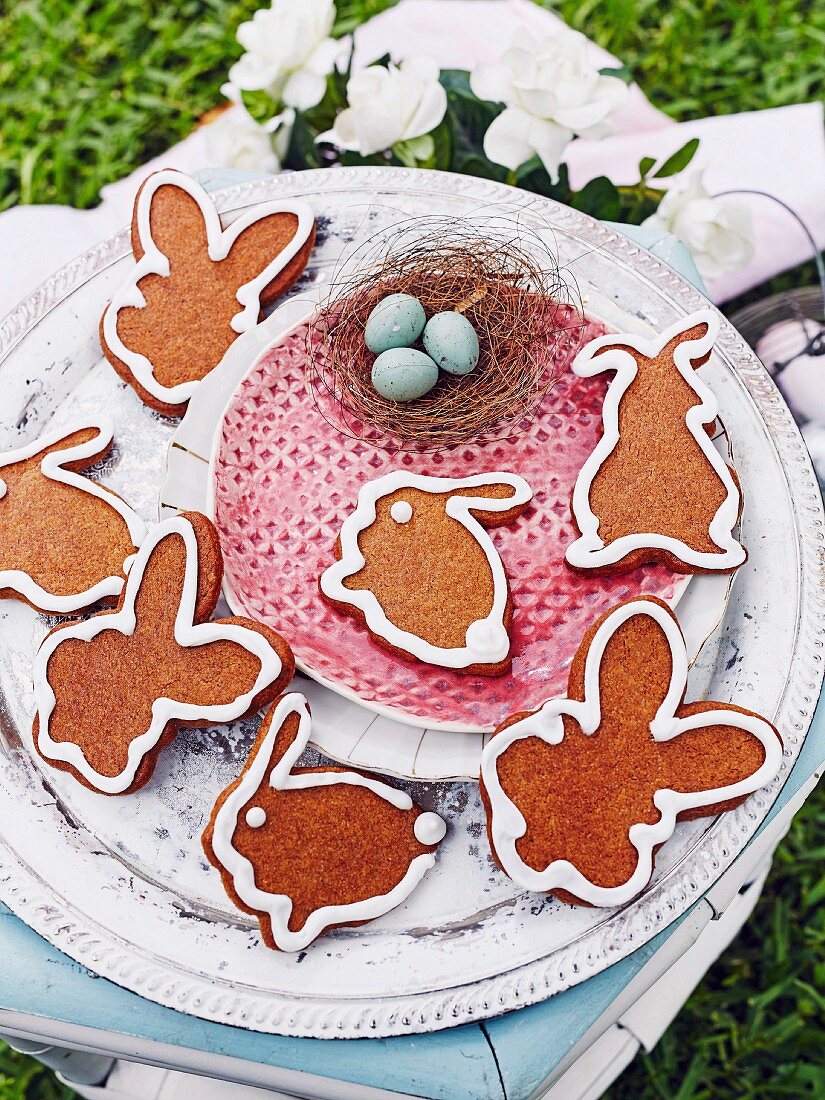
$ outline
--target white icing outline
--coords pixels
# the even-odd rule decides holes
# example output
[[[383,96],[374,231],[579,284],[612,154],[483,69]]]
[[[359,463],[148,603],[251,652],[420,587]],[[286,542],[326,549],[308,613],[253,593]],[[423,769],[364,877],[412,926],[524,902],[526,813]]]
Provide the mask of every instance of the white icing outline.
[[[261,310],[260,294],[305,246],[314,226],[314,214],[309,204],[302,201],[273,201],[257,204],[243,213],[224,230],[218,210],[206,191],[192,178],[173,169],[164,169],[148,177],[139,194],[136,210],[138,234],[144,253],[132,270],[128,279],[119,289],[104,313],[103,330],[105,341],[110,351],[127,366],[139,384],[155,398],[170,404],[183,404],[191,398],[199,379],[167,387],[157,381],[151,361],[143,354],[125,347],[117,332],[117,315],[125,307],[145,308],[146,301],[139,287],[139,281],[148,275],[170,276],[170,261],[155,243],[151,233],[150,215],[153,196],[160,187],[167,185],[178,187],[196,201],[204,218],[209,258],[215,262],[225,259],[241,233],[259,220],[274,214],[287,213],[295,215],[298,220],[295,234],[288,244],[268,263],[260,273],[237,290],[236,297],[243,309],[231,319],[230,326],[238,334],[248,332],[258,324]]]
[[[565,889],[582,901],[597,906],[612,906],[629,902],[647,885],[653,872],[654,850],[674,833],[677,815],[690,809],[710,805],[750,794],[774,778],[782,763],[782,744],[773,727],[761,717],[725,709],[705,711],[679,718],[674,713],[681,704],[687,684],[688,662],[684,639],[674,615],[665,607],[651,600],[631,600],[618,606],[602,623],[590,644],[585,661],[584,702],[563,698],[551,699],[539,710],[492,737],[482,752],[481,774],[490,804],[489,818],[496,855],[508,876],[524,889],[539,891]],[[657,790],[652,799],[661,816],[655,824],[633,823],[627,836],[639,854],[636,868],[627,882],[615,887],[600,887],[590,881],[567,859],[554,860],[539,872],[520,858],[515,844],[527,831],[526,819],[499,783],[497,760],[515,741],[536,736],[553,746],[562,743],[564,736],[562,714],[572,717],[587,736],[597,731],[602,717],[599,689],[602,656],[611,637],[626,622],[637,614],[651,617],[663,629],[671,649],[671,678],[667,693],[649,727],[655,741],[667,741],[686,731],[718,724],[740,728],[757,737],[765,751],[765,759],[756,772],[742,781],[706,791],[680,793],[667,788]]]
[[[387,893],[347,904],[323,906],[310,914],[301,929],[293,931],[288,928],[293,902],[288,895],[269,893],[255,886],[255,869],[253,863],[234,848],[232,841],[241,810],[260,787],[269,767],[277,736],[288,717],[295,713],[300,717],[297,737],[272,770],[269,781],[272,788],[281,791],[347,784],[364,787],[403,811],[412,810],[414,803],[409,795],[374,778],[350,771],[290,774],[306,746],[311,732],[311,720],[306,699],[301,693],[293,692],[282,697],[277,703],[265,737],[256,746],[249,764],[238,786],[228,795],[215,816],[211,844],[216,859],[230,875],[235,893],[251,909],[269,915],[274,940],[279,949],[293,951],[304,949],[329,926],[375,919],[388,912],[406,899],[435,861],[435,852],[423,853],[412,860],[403,879]],[[419,842],[437,844],[446,833],[446,825],[438,814],[429,812],[418,815],[416,824],[424,819],[425,832],[431,826],[441,832],[437,840]]]
[[[19,448],[0,454],[0,470],[33,457],[41,451],[76,432],[91,429],[98,433],[89,440],[45,455],[40,464],[41,473],[48,479],[79,490],[110,505],[124,520],[134,547],[139,547],[146,533],[146,523],[116,493],[82,473],[64,469],[62,465],[89,459],[108,448],[114,437],[114,423],[109,416],[95,416],[71,423],[58,430],[54,430]],[[84,592],[62,595],[47,592],[25,571],[18,569],[0,570],[0,590],[11,589],[43,612],[63,615],[85,609],[103,599],[120,595],[125,582],[121,574],[106,577]],[[7,482],[0,480],[3,489],[0,500],[4,499],[8,490]]]
[[[498,664],[506,658],[510,649],[510,638],[504,624],[509,589],[503,563],[487,530],[472,516],[471,511],[503,512],[532,500],[532,489],[522,477],[511,473],[491,472],[460,478],[433,477],[397,470],[366,483],[360,489],[356,508],[345,520],[340,533],[341,558],[325,570],[320,579],[321,592],[333,601],[352,605],[361,612],[371,633],[422,661],[445,668],[463,668],[478,664]],[[469,495],[451,496],[445,504],[447,514],[461,523],[475,539],[485,554],[493,577],[493,604],[487,616],[469,624],[465,646],[452,648],[438,647],[392,623],[385,614],[375,594],[365,589],[353,590],[346,588],[343,582],[364,568],[365,559],[358,546],[358,536],[376,520],[376,506],[379,499],[402,488],[413,488],[436,494],[494,484],[505,484],[513,487],[514,495],[504,498],[473,497]]]
[[[182,724],[205,719],[216,724],[234,720],[247,712],[255,697],[277,679],[283,668],[280,657],[262,634],[238,624],[194,623],[198,584],[198,545],[193,525],[184,516],[180,515],[153,526],[142,544],[128,575],[123,605],[117,612],[101,614],[53,632],[45,638],[35,658],[34,673],[35,700],[39,721],[37,747],[45,759],[69,764],[100,792],[119,795],[130,786],[143,759],[157,744],[168,722],[174,720]],[[149,728],[129,744],[125,769],[114,776],[103,776],[94,769],[77,743],[53,741],[48,725],[57,699],[47,676],[49,659],[65,640],[89,641],[105,631],[114,630],[127,637],[133,635],[136,625],[135,603],[148,561],[155,547],[165,538],[174,534],[180,535],[186,545],[186,558],[181,595],[174,626],[174,637],[179,646],[190,648],[220,640],[234,641],[259,659],[261,667],[252,688],[229,703],[210,705],[189,704],[162,696],[152,703],[152,718]]]
[[[718,403],[710,388],[697,375],[691,363],[711,351],[718,335],[719,323],[717,314],[712,309],[701,309],[687,316],[653,338],[627,334],[607,334],[589,342],[575,358],[571,369],[581,377],[591,377],[606,371],[615,371],[603,403],[603,435],[579,472],[572,496],[572,510],[580,535],[567,549],[565,557],[569,564],[580,569],[602,568],[616,564],[632,552],[642,549],[663,550],[693,569],[720,571],[736,568],[746,560],[745,550],[733,536],[740,509],[739,489],[726,463],[714,446],[704,426],[714,422],[718,414]],[[617,344],[629,346],[645,357],[655,358],[676,336],[700,324],[707,324],[707,334],[700,339],[681,342],[674,352],[674,365],[701,402],[687,411],[686,425],[726,490],[726,496],[709,524],[709,537],[720,549],[720,553],[697,551],[676,537],[644,532],[622,536],[606,545],[598,535],[599,519],[591,510],[589,500],[592,483],[603,464],[619,442],[619,412],[621,400],[637,375],[638,367],[632,355],[618,347],[598,355],[600,349]]]

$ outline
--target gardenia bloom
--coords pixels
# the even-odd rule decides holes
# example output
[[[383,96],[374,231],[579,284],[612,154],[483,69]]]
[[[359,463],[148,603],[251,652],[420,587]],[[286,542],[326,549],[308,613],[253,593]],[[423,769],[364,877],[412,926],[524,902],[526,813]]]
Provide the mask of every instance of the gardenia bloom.
[[[470,80],[472,91],[479,99],[505,103],[505,110],[493,120],[484,137],[484,152],[489,159],[514,171],[533,156],[538,155],[552,180],[556,178],[563,150],[573,137],[600,138],[610,132],[609,117],[626,102],[629,92],[627,85],[619,78],[600,74],[587,60],[587,41],[584,36],[560,25],[554,32],[540,40],[522,29],[516,33],[510,47],[502,56],[500,66],[481,64],[472,72]]]
[[[413,140],[429,133],[443,120],[447,104],[446,92],[439,82],[439,70],[435,60],[425,57],[404,60],[399,66],[391,64],[387,67],[375,65],[356,72],[347,83],[348,106],[338,114],[332,129],[318,136],[317,141],[332,143],[341,148],[367,156],[387,149],[399,142]]]
[[[306,110],[318,104],[324,95],[327,77],[348,47],[348,40],[337,40],[330,37],[336,11],[333,0],[272,0],[271,7],[257,10],[251,21],[244,22],[238,28],[237,39],[247,52],[229,70],[230,83],[245,91],[266,91],[275,101],[300,110]]]
[[[752,256],[754,247],[754,232],[751,214],[747,205],[737,196],[711,197],[704,185],[701,172],[692,174],[688,180],[671,188],[663,198],[658,209],[644,224],[670,232],[677,237],[690,249],[700,274],[707,280],[715,280],[725,273],[743,267]]]
[[[238,88],[226,83],[221,90],[234,105],[206,126],[207,152],[211,162],[235,169],[271,174],[279,172],[289,138],[294,111],[287,109],[261,125],[250,115],[243,105]]]

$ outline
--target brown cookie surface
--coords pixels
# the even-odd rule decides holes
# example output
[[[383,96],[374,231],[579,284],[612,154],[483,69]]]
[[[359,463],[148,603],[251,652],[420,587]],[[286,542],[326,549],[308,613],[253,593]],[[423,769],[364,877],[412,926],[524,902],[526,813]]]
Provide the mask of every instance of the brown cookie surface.
[[[489,835],[496,859],[508,874],[533,888],[546,888],[566,900],[594,904],[619,904],[634,897],[649,881],[656,849],[668,838],[677,820],[712,815],[733,808],[774,775],[781,762],[781,742],[775,728],[758,715],[730,704],[706,701],[684,704],[687,661],[679,627],[667,605],[651,598],[640,598],[620,605],[597,621],[585,637],[571,667],[567,699],[552,701],[536,713],[514,715],[498,729],[485,750],[481,790],[487,811]],[[527,827],[517,836],[515,809]],[[563,863],[576,869],[572,876]]]
[[[303,271],[314,242],[315,226],[311,211],[305,203],[263,203],[223,226],[208,194],[194,181],[179,172],[164,170],[147,178],[137,194],[132,224],[132,248],[137,265],[102,317],[100,334],[104,353],[123,379],[133,386],[146,404],[167,415],[181,415],[196,384],[218,364],[236,337],[258,323],[261,310],[290,288]]]
[[[32,443],[0,455],[0,598],[13,597],[26,601],[39,610],[59,614],[78,612],[98,602],[111,602],[124,586],[124,562],[134,553],[146,530],[142,521],[117,494],[81,474],[107,455],[113,446],[113,424],[106,418],[88,420],[44,435]]]
[[[220,795],[202,840],[209,861],[220,871],[224,887],[236,907],[258,918],[264,942],[272,949],[300,950],[329,928],[361,924],[390,910],[406,898],[430,866],[445,829],[443,821],[433,813],[421,811],[407,795],[376,778],[335,766],[303,768],[294,765],[309,738],[311,718],[305,698],[294,692],[278,700],[267,714],[240,777]]]
[[[581,537],[568,548],[566,559],[575,569],[612,573],[622,572],[648,562],[659,562],[682,573],[729,572],[741,565],[747,554],[732,534],[741,514],[742,503],[738,475],[723,460],[710,441],[716,425],[717,400],[695,372],[708,360],[719,326],[711,310],[701,310],[652,340],[624,335],[600,337],[584,348],[573,365],[577,374],[591,375],[610,370],[617,372],[604,401],[602,438],[580,473],[573,492],[572,513]]]
[[[321,593],[329,603],[365,624],[375,641],[393,653],[471,674],[499,675],[507,671],[511,663],[509,637],[513,608],[506,571],[487,529],[512,522],[529,506],[531,491],[522,479],[506,473],[459,479],[425,477],[397,472],[363,486],[357,508],[345,522],[335,549],[338,564],[325,571],[320,582]]]
[[[107,794],[129,794],[149,780],[162,748],[174,738],[180,724],[195,726],[236,719],[265,705],[289,682],[295,670],[289,645],[271,629],[243,618],[210,619],[220,595],[223,566],[217,533],[207,517],[191,512],[157,525],[150,531],[130,569],[128,582],[117,609],[52,631],[38,654],[35,678],[38,709],[34,726],[34,744],[48,764],[69,772],[84,785]]]

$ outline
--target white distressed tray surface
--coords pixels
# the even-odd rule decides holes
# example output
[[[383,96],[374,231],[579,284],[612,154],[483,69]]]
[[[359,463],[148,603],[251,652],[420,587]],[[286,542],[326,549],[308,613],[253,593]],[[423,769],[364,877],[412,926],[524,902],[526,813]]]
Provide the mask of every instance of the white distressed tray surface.
[[[216,874],[200,855],[199,835],[217,792],[235,776],[250,745],[255,723],[183,733],[165,753],[149,788],[125,799],[107,799],[36,763],[30,752],[32,654],[53,621],[9,600],[0,604],[0,725],[8,753],[0,759],[0,898],[28,924],[87,968],[165,1005],[213,1020],[269,1032],[318,1037],[380,1036],[439,1029],[533,1003],[593,975],[636,949],[684,912],[729,865],[763,820],[802,745],[821,686],[823,627],[823,504],[803,445],[786,407],[762,367],[734,330],[723,322],[718,351],[707,370],[735,449],[747,500],[742,533],[751,557],[737,577],[723,623],[692,669],[691,690],[761,711],[775,720],[786,744],[783,773],[731,815],[681,826],[661,852],[654,882],[637,901],[612,912],[576,908],[516,890],[490,861],[476,785],[470,782],[417,783],[414,797],[448,817],[451,827],[434,869],[406,905],[368,927],[333,932],[296,957],[260,948],[256,926],[229,906]],[[156,516],[167,448],[176,426],[149,413],[100,358],[96,320],[129,262],[126,230],[57,273],[0,326],[0,445],[7,448],[32,438],[50,422],[105,408],[116,418],[118,450],[99,472],[149,519]],[[487,181],[399,169],[348,169],[305,173],[246,184],[219,193],[220,208],[232,211],[276,196],[309,198],[320,218],[319,256],[297,297],[321,278],[332,241],[353,238],[370,218],[434,212],[460,217],[485,206],[505,207],[552,231],[583,292],[609,286],[611,297],[598,305],[608,323],[630,316],[656,330],[705,303],[696,290],[645,250],[579,213]]]

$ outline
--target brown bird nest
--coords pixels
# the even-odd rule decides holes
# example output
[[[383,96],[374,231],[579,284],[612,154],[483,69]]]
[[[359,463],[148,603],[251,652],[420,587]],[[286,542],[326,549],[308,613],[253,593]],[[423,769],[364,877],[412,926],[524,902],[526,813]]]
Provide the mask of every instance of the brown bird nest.
[[[333,279],[328,302],[309,326],[308,383],[320,412],[330,423],[353,438],[395,450],[435,451],[470,442],[477,443],[512,437],[525,429],[555,381],[554,362],[558,342],[586,323],[569,285],[562,279],[556,259],[539,238],[512,224],[503,229],[439,219],[419,219],[393,231],[389,248],[385,233],[358,249]],[[423,397],[402,404],[379,396],[370,382],[375,355],[365,345],[364,330],[370,311],[387,295],[401,292],[417,296],[429,317],[442,310],[459,310],[471,322],[479,338],[479,362],[469,375],[455,376],[442,372],[436,386]]]

